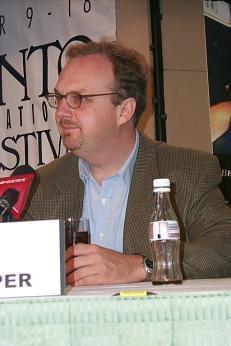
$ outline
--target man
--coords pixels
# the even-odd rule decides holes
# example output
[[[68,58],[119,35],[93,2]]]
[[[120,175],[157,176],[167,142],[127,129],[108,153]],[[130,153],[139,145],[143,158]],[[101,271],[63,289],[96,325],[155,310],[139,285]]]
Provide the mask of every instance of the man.
[[[140,134],[135,127],[145,107],[146,91],[147,67],[141,55],[114,42],[103,41],[71,46],[67,53],[67,62],[60,75],[53,94],[47,94],[47,102],[56,109],[56,122],[64,144],[70,153],[39,169],[40,183],[25,217],[27,219],[66,218],[72,216],[87,216],[90,220],[92,244],[78,244],[67,250],[66,257],[67,283],[73,285],[115,284],[141,281],[149,279],[149,270],[146,258],[151,258],[147,232],[150,217],[153,207],[152,182],[154,178],[167,177],[175,186],[175,201],[182,228],[183,249],[183,269],[186,278],[224,277],[231,274],[230,256],[231,252],[231,210],[225,206],[223,198],[217,186],[220,180],[219,166],[215,158],[210,154],[174,147],[147,139]]]

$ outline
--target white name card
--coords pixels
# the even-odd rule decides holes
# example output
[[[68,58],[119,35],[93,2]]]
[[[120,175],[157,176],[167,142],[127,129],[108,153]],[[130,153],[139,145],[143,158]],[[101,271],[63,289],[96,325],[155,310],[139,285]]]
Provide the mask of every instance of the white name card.
[[[64,250],[65,252],[63,222],[59,220],[46,220],[44,221],[34,221],[10,222],[0,223],[0,298],[13,297],[50,296],[63,294],[65,285]]]

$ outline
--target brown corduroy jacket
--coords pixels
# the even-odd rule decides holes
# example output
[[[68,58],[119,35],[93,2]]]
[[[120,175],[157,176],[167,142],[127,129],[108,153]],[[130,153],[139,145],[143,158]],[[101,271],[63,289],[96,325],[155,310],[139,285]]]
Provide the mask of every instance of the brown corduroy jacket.
[[[154,178],[169,178],[172,185],[172,201],[178,215],[181,227],[181,236],[183,243],[183,266],[185,278],[231,277],[231,208],[226,205],[218,186],[220,179],[220,171],[218,161],[214,156],[204,152],[170,146],[164,143],[156,142],[146,138],[141,135],[139,148],[133,173],[127,205],[124,229],[124,253],[139,253],[151,257],[150,252],[147,233],[148,226],[153,207],[153,198],[152,183]],[[46,219],[62,219],[72,216],[80,216],[82,211],[82,205],[84,193],[84,186],[78,174],[78,157],[70,153],[38,169],[40,182],[25,215],[25,219],[35,220]]]

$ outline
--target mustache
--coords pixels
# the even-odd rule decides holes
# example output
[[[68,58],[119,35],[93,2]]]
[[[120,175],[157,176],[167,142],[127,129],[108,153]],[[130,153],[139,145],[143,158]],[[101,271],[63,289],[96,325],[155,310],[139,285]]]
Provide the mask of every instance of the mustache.
[[[66,118],[62,118],[61,120],[60,118],[59,125],[62,127],[74,127],[72,128],[78,127],[77,123],[72,121],[71,119]]]

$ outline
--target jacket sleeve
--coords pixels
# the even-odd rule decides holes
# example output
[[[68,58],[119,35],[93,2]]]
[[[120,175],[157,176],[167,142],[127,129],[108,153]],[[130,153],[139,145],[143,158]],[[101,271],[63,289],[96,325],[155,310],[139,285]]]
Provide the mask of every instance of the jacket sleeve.
[[[223,196],[218,187],[220,180],[220,171],[217,159],[211,155],[205,162],[196,182],[194,185],[191,199],[184,222],[186,230],[186,241],[183,242],[183,267],[186,278],[228,277],[231,277],[231,208],[225,204]]]

